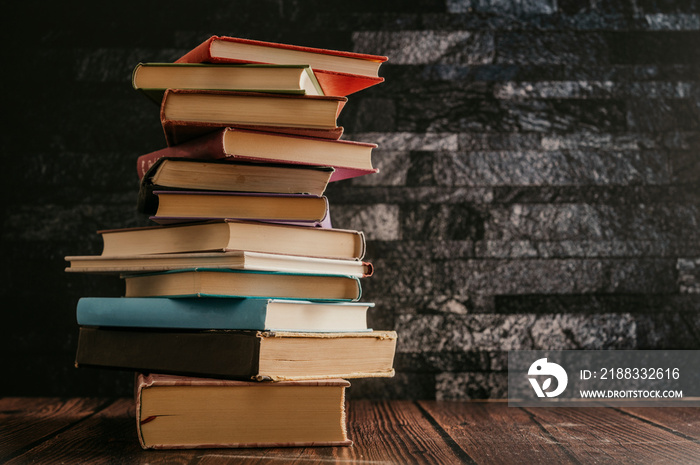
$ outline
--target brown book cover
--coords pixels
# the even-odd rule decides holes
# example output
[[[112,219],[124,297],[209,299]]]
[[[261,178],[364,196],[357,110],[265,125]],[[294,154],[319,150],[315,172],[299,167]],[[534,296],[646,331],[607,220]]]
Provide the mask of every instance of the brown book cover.
[[[76,366],[89,366],[229,379],[266,381],[342,378],[390,377],[394,375],[393,362],[397,337],[395,331],[376,331],[335,333],[242,331],[234,330],[172,330],[92,327],[80,326]]]
[[[345,390],[351,383],[341,379],[270,382],[260,383],[158,374],[137,374],[135,386],[136,424],[139,441],[143,449],[181,449],[214,448],[329,446],[347,446],[353,443],[347,436],[345,402]],[[208,421],[196,421],[203,418]]]
[[[345,97],[319,96],[304,96],[284,94],[271,94],[248,92],[194,90],[190,89],[169,89],[165,91],[160,110],[160,118],[167,144],[170,146],[182,143],[225,127],[231,127],[335,140],[342,136],[343,128],[333,122],[319,126],[301,124],[295,121],[292,113],[301,114],[311,114],[309,106],[318,107],[321,103],[334,111],[323,113],[336,119],[347,101]],[[217,109],[231,109],[237,106],[236,102],[267,103],[266,109],[274,101],[284,105],[287,110],[274,123],[271,118],[277,114],[271,109],[266,111],[252,119],[247,117],[251,115],[249,111],[238,117],[219,117]],[[196,99],[205,99],[210,109],[206,118],[181,118],[171,116],[170,109],[175,102],[189,101]],[[290,111],[289,106],[297,108]]]

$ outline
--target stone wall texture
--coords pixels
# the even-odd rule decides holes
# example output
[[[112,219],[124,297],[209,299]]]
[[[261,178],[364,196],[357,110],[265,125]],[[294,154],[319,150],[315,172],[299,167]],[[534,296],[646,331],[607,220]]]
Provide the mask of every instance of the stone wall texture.
[[[63,256],[100,253],[101,244],[95,230],[149,224],[136,213],[135,157],[164,145],[156,107],[130,87],[131,70],[139,61],[172,61],[213,33],[386,55],[391,59],[380,69],[387,82],[351,96],[340,118],[348,139],[379,143],[374,159],[381,173],[332,185],[328,190],[334,227],[362,229],[368,238],[367,258],[375,264],[376,275],[364,281],[365,298],[377,304],[370,317],[372,327],[399,331],[396,378],[353,381],[352,397],[465,399],[506,397],[507,350],[530,349],[700,349],[700,2],[693,0],[455,0],[323,2],[305,1],[182,2],[177,1],[102,9],[90,4],[45,3],[38,12],[26,3],[8,6],[6,39],[3,102],[7,113],[0,142],[3,160],[3,322],[0,344],[7,376],[0,387],[1,395],[129,395],[133,374],[73,368],[77,331],[74,306],[80,296],[121,296],[123,284],[116,278],[65,275]]]

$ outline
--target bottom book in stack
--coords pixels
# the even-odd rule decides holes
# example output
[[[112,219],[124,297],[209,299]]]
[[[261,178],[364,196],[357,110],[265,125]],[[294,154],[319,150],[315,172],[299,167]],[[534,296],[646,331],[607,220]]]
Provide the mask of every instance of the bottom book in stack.
[[[347,435],[345,407],[345,389],[350,383],[341,379],[270,382],[249,382],[186,377],[156,374],[148,375],[140,374],[136,381],[136,418],[139,441],[143,449],[310,446],[343,446],[352,444]]]

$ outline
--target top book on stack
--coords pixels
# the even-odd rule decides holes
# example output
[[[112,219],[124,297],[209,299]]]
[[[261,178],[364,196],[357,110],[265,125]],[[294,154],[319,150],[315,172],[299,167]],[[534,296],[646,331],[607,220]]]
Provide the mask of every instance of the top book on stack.
[[[176,63],[249,63],[291,65],[305,64],[312,68],[324,94],[328,96],[346,96],[384,81],[378,74],[379,67],[386,61],[388,57],[358,53],[267,42],[223,36],[212,36],[177,60]]]

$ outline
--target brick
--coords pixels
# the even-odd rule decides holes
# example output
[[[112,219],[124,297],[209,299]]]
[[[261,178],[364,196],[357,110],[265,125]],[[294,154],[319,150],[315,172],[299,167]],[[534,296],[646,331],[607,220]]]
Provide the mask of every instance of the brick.
[[[508,31],[496,36],[495,46],[497,53],[493,63],[504,64],[555,64],[598,65],[602,63],[609,63],[609,45],[604,36],[597,32],[547,32],[543,33],[538,31]],[[580,52],[585,49],[585,53]]]
[[[347,134],[349,139],[375,143],[383,150],[401,150],[405,151],[416,150],[428,151],[441,150],[458,150],[458,135],[451,133],[418,133],[396,132],[383,133],[365,132]]]
[[[682,13],[672,14],[665,14],[658,13],[654,14],[647,14],[643,17],[648,26],[648,30],[663,30],[686,31],[692,30],[695,31],[700,30],[700,15],[696,14],[686,14]]]
[[[627,102],[627,119],[629,129],[633,131],[646,132],[663,132],[675,130],[688,131],[695,131],[700,129],[700,111],[696,102],[690,99],[678,100],[651,100],[635,99]]]
[[[423,186],[419,187],[362,187],[351,185],[336,186],[332,185],[326,191],[332,204],[370,204],[381,203],[406,204],[423,203],[427,204],[446,203],[452,204],[465,202],[477,204],[492,202],[493,196],[491,189],[478,187],[474,188],[465,187],[460,188]]]
[[[500,373],[492,372],[488,373],[478,372],[468,372],[466,373],[443,373],[436,376],[436,386],[435,390],[436,400],[449,401],[459,401],[475,399],[506,399],[508,395],[508,378],[507,373]]]
[[[700,332],[700,320],[697,310],[693,312],[669,312],[661,313],[657,312],[636,316],[635,320],[639,336],[637,349],[655,349],[696,350],[700,343],[698,336]]]
[[[681,293],[692,294],[700,294],[700,258],[679,258],[677,263],[678,275],[678,279]]]
[[[686,98],[698,94],[698,87],[696,83],[690,82],[645,82],[641,83],[629,82],[621,83],[610,81],[544,81],[542,82],[507,82],[494,86],[494,94],[496,98],[505,99],[517,98],[562,99],[599,98]]]
[[[493,203],[515,204],[551,204],[555,208],[555,204],[587,204],[593,206],[599,205],[618,206],[635,206],[643,205],[672,204],[681,199],[687,204],[697,204],[700,199],[700,192],[695,184],[675,184],[677,185],[615,186],[608,185],[594,186],[497,186],[491,188]]]
[[[446,204],[436,205],[414,204],[402,206],[400,220],[403,239],[412,240],[420,239],[429,240],[478,240],[483,238],[485,218],[484,213],[467,204]]]
[[[551,205],[521,205],[517,204],[501,208],[495,208],[490,211],[490,220],[487,225],[485,238],[496,240],[569,240],[582,239],[595,241],[600,240],[657,240],[689,238],[697,238],[698,205],[660,204],[656,205],[634,204],[619,207],[606,205],[573,204]]]
[[[474,244],[474,252],[476,257],[489,259],[528,258],[628,258],[634,257],[639,258],[647,257],[672,258],[684,253],[700,253],[700,245],[692,241],[657,240],[637,241],[627,240],[597,241],[575,240],[553,241],[523,241],[479,241]]]
[[[476,0],[447,0],[447,9],[449,13],[462,13],[483,12],[503,14],[525,15],[536,14],[554,14],[557,9],[556,1],[550,0],[541,1],[535,0],[498,0],[494,1]]]
[[[685,313],[690,314],[700,312],[700,295],[679,295],[640,293],[633,294],[596,294],[522,295],[500,295],[494,297],[494,312],[506,314],[535,313],[551,314],[562,313],[607,313],[656,314],[661,315],[666,314]]]
[[[585,349],[589,350],[612,349],[631,349],[636,347],[637,335],[637,327],[634,318],[630,314],[562,315],[479,315],[457,316],[427,315],[399,315],[397,322],[397,331],[404,335],[399,339],[397,349],[398,353],[415,352],[448,352],[510,350],[562,350]]]
[[[549,185],[586,185],[595,184],[608,185],[645,184],[664,184],[670,181],[667,163],[667,157],[664,153],[651,151],[635,152],[582,151],[572,150],[568,151],[512,151],[453,153],[439,153],[436,157],[434,164],[436,172],[435,179],[442,185],[488,186]]]
[[[494,50],[494,39],[492,34],[467,31],[418,31],[380,32],[360,32],[352,34],[356,49],[364,50],[368,53],[389,56],[393,64],[459,63],[468,64],[490,63],[493,58]]]
[[[396,205],[380,204],[370,206],[362,205],[358,206],[348,205],[343,205],[342,208],[333,209],[331,204],[331,216],[334,228],[350,229],[363,231],[368,240],[396,240],[400,238],[399,221],[399,209]]]

